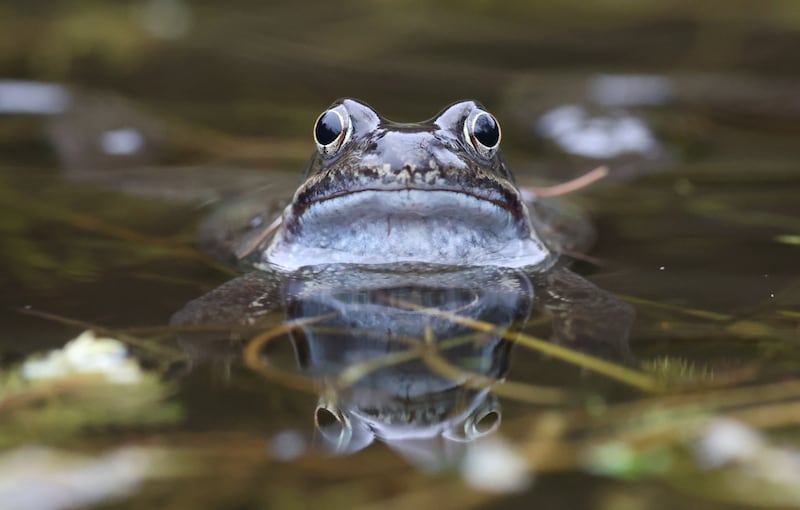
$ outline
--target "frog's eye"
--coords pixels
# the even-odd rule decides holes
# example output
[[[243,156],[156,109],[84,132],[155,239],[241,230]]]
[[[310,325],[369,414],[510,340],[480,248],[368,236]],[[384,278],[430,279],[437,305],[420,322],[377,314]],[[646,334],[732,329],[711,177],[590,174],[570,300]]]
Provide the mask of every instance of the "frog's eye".
[[[464,126],[464,138],[480,156],[488,159],[493,157],[499,147],[501,137],[501,133],[499,124],[493,116],[485,111],[478,109],[472,112],[465,121]]]
[[[317,147],[320,153],[326,156],[330,156],[338,152],[350,138],[352,131],[352,126],[348,112],[342,104],[323,112],[316,121],[314,129],[314,136]]]

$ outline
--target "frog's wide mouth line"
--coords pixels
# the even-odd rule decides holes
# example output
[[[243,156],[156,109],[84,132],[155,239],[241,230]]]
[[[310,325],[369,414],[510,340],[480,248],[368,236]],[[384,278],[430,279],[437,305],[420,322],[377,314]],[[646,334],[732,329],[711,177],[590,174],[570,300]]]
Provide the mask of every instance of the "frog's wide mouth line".
[[[320,198],[307,205],[309,206],[318,203],[360,193],[393,193],[412,192],[451,193],[464,195],[472,197],[476,199],[493,203],[498,206],[513,212],[506,197],[500,198],[489,197],[488,194],[481,194],[473,191],[443,187],[432,188],[428,187],[421,187],[407,186],[399,188],[383,188],[377,187],[363,188],[334,194]]]
[[[398,182],[370,185],[364,182],[346,189],[321,191],[315,186],[298,192],[293,201],[294,206],[293,214],[301,217],[306,209],[318,204],[351,196],[367,193],[375,193],[386,194],[411,192],[436,194],[447,193],[469,197],[481,201],[488,202],[507,211],[519,219],[523,218],[528,214],[523,205],[523,199],[517,190],[510,184],[505,184],[495,181],[488,182],[484,180],[470,183],[449,184],[445,183],[428,184],[411,182],[402,184]]]
[[[520,267],[537,264],[548,258],[549,252],[533,231],[524,204],[520,203],[519,213],[478,196],[458,191],[425,189],[375,190],[366,189],[352,192],[313,202],[306,207],[289,206],[285,212],[283,224],[265,253],[264,262],[290,269],[304,266],[331,263],[371,264],[405,262],[432,263],[460,266],[481,265]]]
[[[338,226],[352,228],[353,224],[365,221],[386,221],[390,230],[393,218],[398,226],[404,221],[410,229],[416,223],[434,228],[440,223],[465,224],[476,230],[489,229],[517,237],[529,237],[530,225],[527,220],[527,212],[521,202],[511,203],[460,190],[404,188],[396,189],[368,188],[329,196],[313,202],[301,208],[293,207],[289,216],[285,218],[287,228],[296,232],[319,226],[334,228]]]
[[[517,220],[525,220],[528,212],[523,208],[521,197],[508,197],[495,190],[486,193],[443,187],[437,188],[408,186],[400,188],[390,188],[372,187],[346,191],[321,197],[307,203],[293,207],[292,214],[298,218],[302,218],[306,212],[316,207],[336,202],[349,205],[360,202],[367,197],[373,195],[385,197],[385,204],[404,202],[401,200],[393,200],[397,197],[409,197],[405,201],[409,207],[408,213],[420,215],[420,205],[427,201],[433,209],[439,206],[452,204],[468,208],[471,201],[477,206],[482,203],[490,204],[505,211]],[[394,213],[403,212],[401,208]]]

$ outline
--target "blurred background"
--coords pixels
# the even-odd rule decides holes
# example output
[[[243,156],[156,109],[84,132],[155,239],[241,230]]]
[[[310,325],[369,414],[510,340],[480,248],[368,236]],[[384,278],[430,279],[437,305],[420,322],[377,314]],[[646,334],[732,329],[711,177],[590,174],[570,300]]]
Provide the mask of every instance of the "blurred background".
[[[795,0],[508,1],[480,0],[279,1],[99,0],[16,2],[0,1],[0,285],[0,325],[4,330],[0,360],[8,367],[34,352],[60,346],[84,324],[118,327],[163,325],[182,304],[232,277],[194,251],[196,225],[210,205],[251,187],[283,182],[295,186],[313,145],[310,133],[316,116],[338,97],[358,97],[392,120],[410,122],[431,118],[448,104],[470,97],[481,101],[503,125],[503,147],[520,184],[563,181],[604,163],[612,170],[609,179],[573,198],[594,217],[599,240],[592,254],[600,263],[579,263],[575,269],[605,289],[635,299],[638,317],[630,345],[639,360],[674,359],[695,376],[717,370],[734,383],[791,380],[799,367],[797,259],[800,235],[800,4]],[[460,509],[558,504],[578,508],[673,508],[678,505],[761,505],[770,485],[728,494],[724,482],[711,489],[689,469],[667,475],[622,471],[605,480],[563,465],[529,492],[497,499],[480,491],[463,492],[458,481],[425,478],[383,448],[361,467],[354,460],[308,462],[279,468],[256,455],[266,430],[308,426],[310,413],[288,390],[267,387],[252,374],[222,385],[218,375],[203,373],[183,378],[174,394],[185,410],[173,440],[191,450],[208,441],[221,449],[201,452],[235,475],[202,473],[211,483],[206,492],[169,497],[162,485],[112,509],[167,501],[171,507],[260,508],[255,501],[283,508],[329,504],[370,508],[414,487],[424,487],[421,498],[399,500],[420,506],[449,497]],[[94,442],[67,443],[82,452],[130,440],[111,435]],[[27,307],[75,320],[45,320],[20,313]],[[151,356],[148,362],[171,374],[169,362]],[[159,438],[131,433],[137,441],[159,445]],[[519,404],[510,414],[527,419],[530,409]],[[628,486],[627,476],[654,477]],[[792,506],[793,499],[776,498],[777,504]],[[511,375],[526,374],[524,362]]]
[[[493,2],[488,0],[459,2],[415,2],[392,0],[376,2],[304,3],[302,9],[294,2],[232,2],[223,7],[213,1],[151,0],[142,2],[4,2],[1,21],[0,70],[5,77],[52,81],[91,90],[110,90],[147,104],[149,108],[192,124],[244,135],[304,136],[308,131],[309,119],[338,96],[360,97],[392,118],[411,121],[429,117],[445,105],[460,98],[475,97],[504,114],[532,115],[532,106],[546,104],[557,90],[564,101],[580,101],[587,77],[596,74],[651,74],[694,79],[724,75],[715,92],[701,98],[673,83],[662,103],[672,100],[714,102],[734,98],[741,78],[781,81],[796,77],[799,13],[794,1],[753,2],[744,0],[690,3],[662,0],[643,2],[604,0],[593,2]],[[788,115],[797,112],[797,99],[778,104],[770,89],[757,94],[740,93],[738,113]]]

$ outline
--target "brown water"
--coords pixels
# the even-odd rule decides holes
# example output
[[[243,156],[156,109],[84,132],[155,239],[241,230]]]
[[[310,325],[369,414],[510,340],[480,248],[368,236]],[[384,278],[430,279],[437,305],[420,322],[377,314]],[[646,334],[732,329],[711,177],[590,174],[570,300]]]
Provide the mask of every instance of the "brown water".
[[[66,114],[0,113],[0,231],[2,358],[8,372],[30,354],[59,347],[92,324],[138,344],[132,351],[165,386],[149,406],[134,408],[133,419],[101,398],[82,408],[79,398],[20,405],[1,401],[6,451],[33,443],[100,458],[123,447],[143,447],[161,454],[123,496],[98,503],[103,508],[366,508],[379,507],[500,508],[567,506],[572,508],[791,507],[798,505],[798,370],[800,366],[800,289],[797,271],[800,229],[800,91],[795,54],[800,34],[795,2],[707,2],[689,7],[668,0],[647,4],[544,2],[539,4],[478,2],[371,2],[283,4],[150,1],[142,4],[95,2],[0,9],[0,77],[63,84],[73,97]],[[521,383],[520,392],[498,389],[503,422],[492,438],[502,438],[506,465],[522,459],[528,485],[508,494],[477,489],[457,462],[436,473],[378,441],[357,453],[331,456],[312,447],[291,460],[280,460],[286,438],[319,446],[313,415],[319,397],[284,379],[269,379],[241,361],[238,347],[197,365],[171,334],[128,330],[163,325],[186,303],[234,276],[193,249],[195,230],[207,202],[265,182],[291,189],[313,147],[310,132],[315,116],[340,95],[362,98],[396,121],[422,120],[458,98],[479,98],[503,123],[504,149],[520,183],[564,180],[602,163],[611,166],[611,178],[573,198],[594,217],[599,242],[575,271],[636,307],[636,319],[629,340],[633,361],[618,365],[657,383],[655,390],[522,345],[512,349],[506,387]],[[758,448],[725,469],[704,469],[696,441],[710,438],[722,416],[758,435]],[[96,148],[98,130],[132,126],[146,134],[146,151],[113,158]],[[532,384],[567,390],[569,401],[555,406],[531,404]],[[270,353],[282,367],[294,370],[293,347],[283,340]],[[0,481],[23,487],[10,468],[0,458]],[[523,331],[546,336],[549,327],[534,320]],[[82,149],[71,156],[57,150],[59,141]],[[45,318],[20,312],[24,307],[58,316]],[[43,487],[57,476],[38,468]],[[96,119],[123,119],[113,126],[95,126]],[[127,388],[110,400],[126,402]],[[117,484],[97,476],[97,486]]]

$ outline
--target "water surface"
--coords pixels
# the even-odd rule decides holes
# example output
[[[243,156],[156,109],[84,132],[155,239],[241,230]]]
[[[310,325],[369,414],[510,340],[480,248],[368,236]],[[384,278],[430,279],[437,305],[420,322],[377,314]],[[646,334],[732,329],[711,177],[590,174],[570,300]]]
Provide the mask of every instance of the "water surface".
[[[76,454],[100,472],[126,473],[95,482],[104,508],[216,508],[397,507],[508,508],[561,504],[574,508],[794,506],[800,497],[797,440],[800,295],[797,276],[800,95],[792,53],[800,41],[790,2],[775,2],[759,17],[746,4],[686,7],[666,0],[648,7],[619,5],[446,3],[435,6],[410,2],[263,6],[245,2],[222,5],[152,0],[144,3],[5,7],[0,32],[8,34],[0,48],[0,193],[2,361],[9,374],[29,355],[60,347],[91,325],[128,342],[154,384],[126,410],[109,404],[141,393],[127,387],[86,402],[49,396],[39,408],[7,404],[1,475],[13,487],[23,487],[10,456],[20,452],[40,483],[53,485],[59,460],[18,449],[33,444]],[[421,445],[355,438],[336,454],[324,432],[339,422],[323,405],[333,394],[319,379],[390,348],[367,312],[350,324],[329,324],[328,336],[361,328],[372,333],[353,336],[357,355],[348,361],[340,352],[307,349],[321,338],[294,330],[271,339],[266,354],[281,374],[263,370],[264,350],[245,350],[252,331],[215,350],[192,349],[177,333],[158,329],[188,302],[236,276],[195,248],[195,228],[214,201],[263,185],[269,194],[294,187],[313,145],[310,134],[315,116],[340,95],[362,98],[394,121],[417,121],[466,96],[481,100],[502,122],[506,154],[520,184],[563,181],[603,163],[611,168],[611,178],[570,198],[592,214],[599,241],[572,270],[635,308],[636,317],[623,354],[571,347],[591,359],[544,351],[537,343],[483,338],[476,324],[452,333],[473,348],[452,351],[457,366],[507,383],[447,390],[465,413],[484,408],[480,441],[438,439]],[[553,324],[546,314],[508,312],[498,305],[488,321],[535,338],[549,338]],[[472,295],[462,289],[449,295],[401,293],[399,303],[418,298],[437,306]],[[295,317],[298,308],[270,313],[261,325],[267,332]],[[441,389],[465,375],[441,372],[423,381]],[[43,92],[25,85],[10,97],[7,79],[53,84]],[[713,443],[720,436],[754,447],[743,453]],[[417,356],[404,376],[427,365]]]

